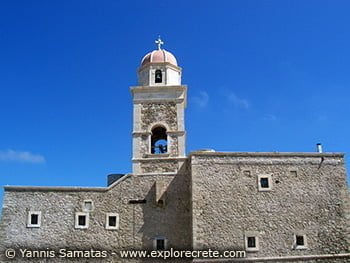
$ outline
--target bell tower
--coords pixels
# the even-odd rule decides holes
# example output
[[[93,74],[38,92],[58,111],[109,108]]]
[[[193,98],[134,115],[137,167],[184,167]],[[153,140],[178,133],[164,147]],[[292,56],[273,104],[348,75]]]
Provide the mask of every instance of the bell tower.
[[[187,87],[181,84],[181,73],[182,69],[177,65],[177,61],[174,55],[162,48],[163,42],[159,37],[155,42],[159,48],[145,55],[138,70],[138,86],[131,87],[131,91],[133,98],[133,153],[132,157],[133,167],[133,174],[145,174],[176,173],[179,169],[186,158],[185,153],[185,139],[184,110],[186,106],[186,99]]]

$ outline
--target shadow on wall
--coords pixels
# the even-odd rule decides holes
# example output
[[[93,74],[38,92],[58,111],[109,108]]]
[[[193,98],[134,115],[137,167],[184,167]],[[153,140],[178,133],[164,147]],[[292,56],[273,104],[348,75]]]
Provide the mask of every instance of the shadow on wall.
[[[186,168],[186,164],[184,164],[175,176],[163,175],[165,176],[159,175],[146,196],[147,204],[142,206],[143,212],[143,224],[139,231],[142,237],[143,248],[153,250],[154,246],[154,240],[157,238],[164,238],[166,243],[167,248],[173,247],[175,249],[183,249],[187,250],[191,249],[192,243],[191,211],[190,176]],[[149,260],[142,260],[145,262],[149,262]],[[162,184],[158,184],[160,180]],[[181,262],[185,262],[183,258]],[[161,187],[164,189],[159,189]],[[162,190],[160,195],[160,190]]]

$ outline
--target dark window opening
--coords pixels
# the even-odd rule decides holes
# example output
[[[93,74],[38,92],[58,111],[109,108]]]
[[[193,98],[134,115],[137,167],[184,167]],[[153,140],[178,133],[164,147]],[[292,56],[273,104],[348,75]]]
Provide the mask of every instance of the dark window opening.
[[[39,218],[38,214],[31,214],[31,224],[34,225],[38,225]]]
[[[269,188],[269,182],[268,178],[264,177],[266,178],[261,178],[260,181],[261,188]]]
[[[162,71],[158,69],[158,70],[155,71],[155,83],[162,83]]]
[[[301,236],[297,235],[296,238],[296,246],[304,246],[305,245],[304,242],[304,236]]]
[[[248,248],[255,248],[256,246],[256,238],[254,237],[247,237],[247,242]]]
[[[159,127],[155,127],[152,131],[151,140],[151,153],[154,154],[162,154],[167,153],[167,137],[166,130],[164,127],[158,126]]]
[[[108,219],[108,225],[111,227],[116,227],[117,220],[116,216],[109,216]]]
[[[85,226],[86,224],[86,216],[84,215],[79,215],[78,218],[78,225],[81,226]]]
[[[156,239],[156,250],[165,250],[165,240],[163,239]]]

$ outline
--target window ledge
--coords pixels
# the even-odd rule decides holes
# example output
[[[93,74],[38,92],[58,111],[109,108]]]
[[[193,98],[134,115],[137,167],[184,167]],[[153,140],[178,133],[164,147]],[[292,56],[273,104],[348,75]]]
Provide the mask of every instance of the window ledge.
[[[261,188],[261,187],[257,190],[260,192],[267,192],[272,191],[272,188]]]
[[[160,158],[169,157],[170,155],[169,153],[166,153],[162,154],[145,154],[144,156],[147,158]]]
[[[116,227],[106,226],[106,230],[118,230],[118,227]]]
[[[75,229],[88,229],[88,226],[75,226]]]
[[[295,246],[295,248],[293,249],[298,250],[305,250],[309,248],[305,246]]]
[[[246,248],[246,252],[258,252],[259,250],[259,248]]]
[[[37,225],[31,224],[27,224],[27,228],[40,228],[40,225],[36,224]]]

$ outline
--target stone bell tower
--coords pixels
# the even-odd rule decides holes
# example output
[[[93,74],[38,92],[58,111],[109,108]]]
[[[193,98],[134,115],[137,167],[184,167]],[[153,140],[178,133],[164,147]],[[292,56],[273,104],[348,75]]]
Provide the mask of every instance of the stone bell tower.
[[[186,106],[186,99],[187,87],[181,84],[181,73],[182,69],[177,65],[177,61],[173,54],[161,48],[163,43],[159,38],[155,42],[159,48],[145,55],[138,70],[138,86],[131,87],[133,99],[133,156],[132,158],[134,174],[145,174],[176,173],[179,169],[186,158],[185,153],[185,141],[184,110]]]

